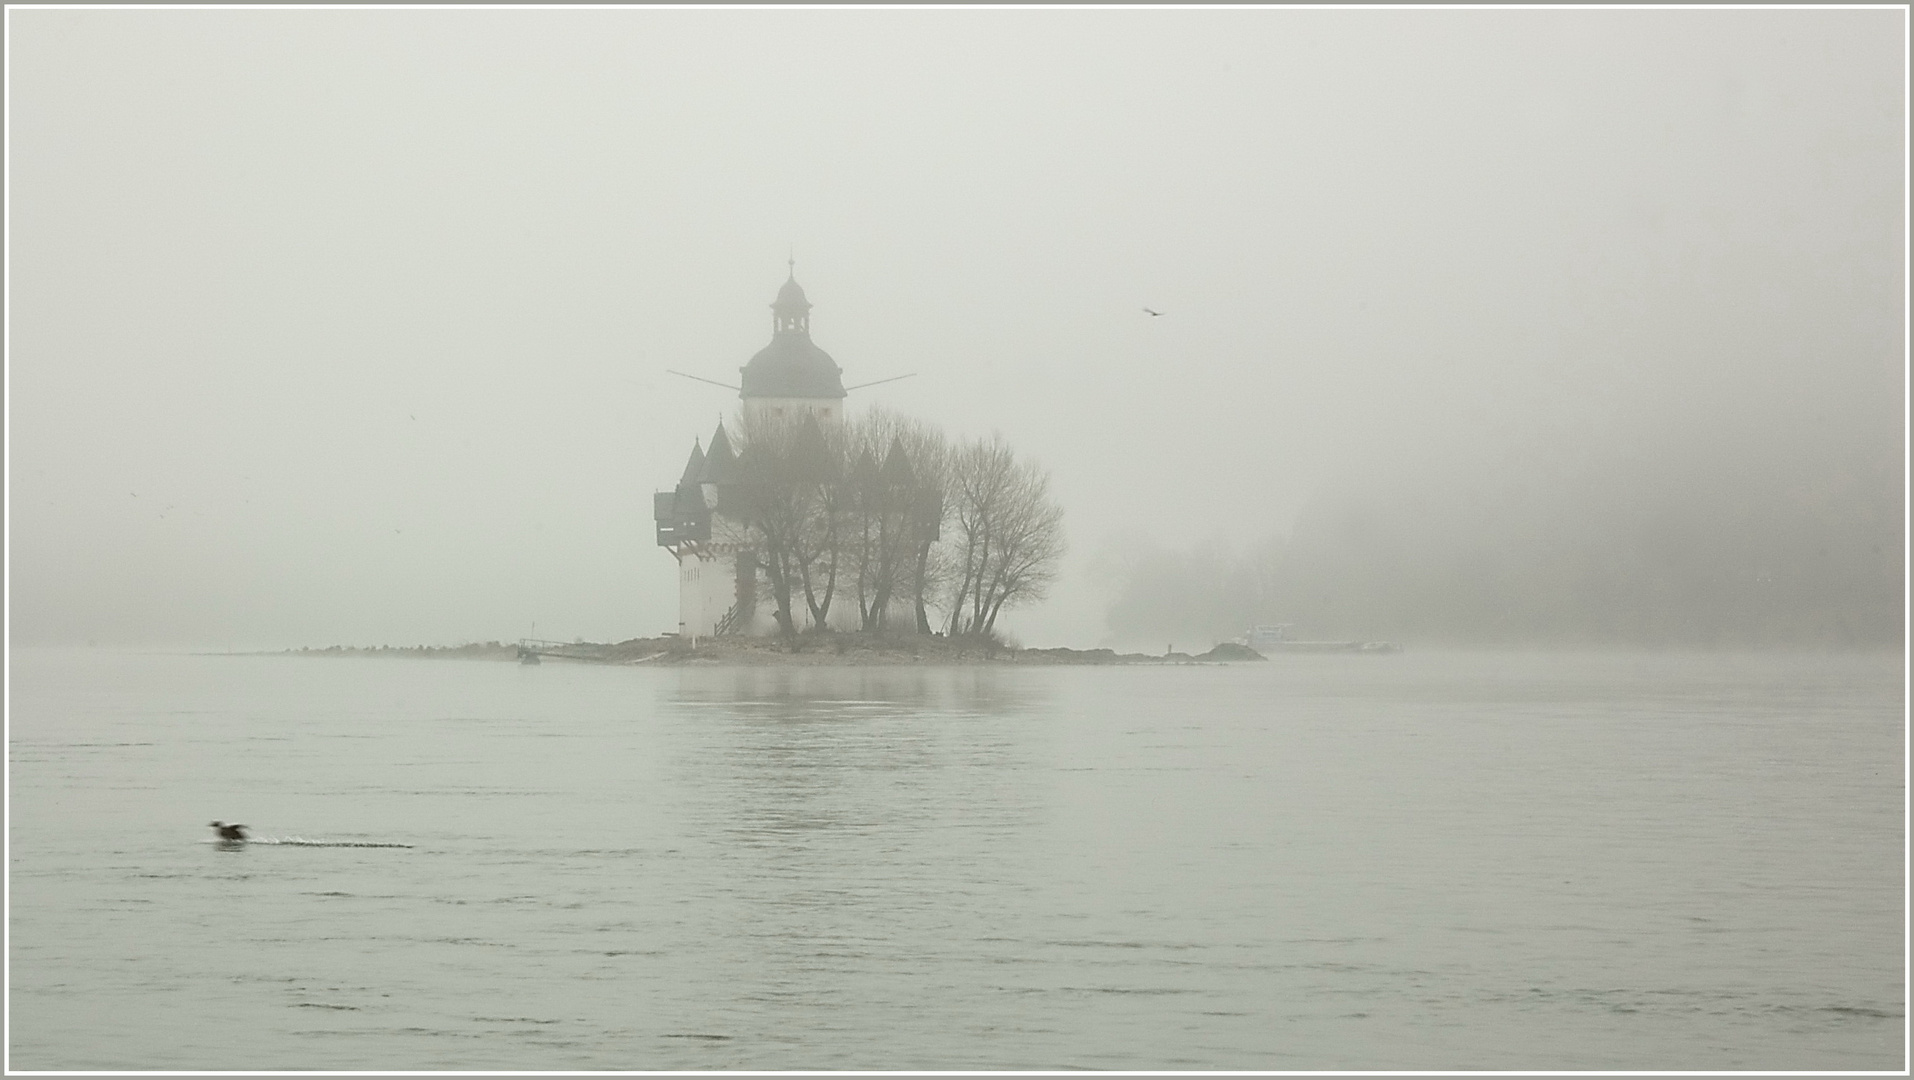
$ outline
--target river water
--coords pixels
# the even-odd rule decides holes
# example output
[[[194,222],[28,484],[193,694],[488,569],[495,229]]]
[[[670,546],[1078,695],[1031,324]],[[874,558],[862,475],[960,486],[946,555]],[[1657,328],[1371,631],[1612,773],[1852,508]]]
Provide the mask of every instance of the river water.
[[[1132,668],[651,669],[449,661],[155,655],[24,650],[11,655],[10,1064],[13,1069],[1901,1069],[1906,1066],[1903,676],[1900,656],[1433,653],[1282,657],[1265,664]],[[213,844],[211,819],[246,821],[266,844]]]

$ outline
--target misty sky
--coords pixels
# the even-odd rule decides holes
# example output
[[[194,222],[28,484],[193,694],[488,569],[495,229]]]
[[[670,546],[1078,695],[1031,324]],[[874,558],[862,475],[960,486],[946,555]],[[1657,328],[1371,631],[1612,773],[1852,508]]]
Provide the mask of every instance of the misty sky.
[[[1003,620],[1028,645],[1094,645],[1105,630],[1097,554],[1131,543],[1247,542],[1286,530],[1313,492],[1401,472],[1513,468],[1538,454],[1668,454],[1749,437],[1809,456],[1856,445],[1899,457],[1903,441],[1904,11],[1321,11],[9,10],[9,427],[10,625],[16,641],[225,647],[466,641],[527,636],[616,640],[676,628],[675,564],[653,541],[650,492],[674,483],[692,442],[736,409],[735,394],[664,374],[668,367],[728,382],[770,335],[769,308],[794,247],[817,341],[856,383],[914,372],[918,377],[855,394],[970,435],[996,431],[1051,470],[1073,548],[1054,603]]]

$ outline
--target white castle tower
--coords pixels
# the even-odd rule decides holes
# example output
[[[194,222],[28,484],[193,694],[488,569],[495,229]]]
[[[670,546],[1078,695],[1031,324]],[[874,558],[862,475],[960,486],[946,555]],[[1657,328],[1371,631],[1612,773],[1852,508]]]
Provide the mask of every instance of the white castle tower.
[[[717,511],[719,487],[732,481],[738,459],[721,422],[707,451],[696,442],[684,471],[674,490],[653,493],[657,545],[671,551],[679,565],[680,594],[679,633],[691,637],[771,630],[773,621],[756,610],[756,557]],[[773,305],[773,338],[741,368],[740,398],[747,423],[763,418],[797,418],[807,412],[820,422],[842,420],[845,392],[840,367],[810,339],[808,299],[794,277],[794,264]]]

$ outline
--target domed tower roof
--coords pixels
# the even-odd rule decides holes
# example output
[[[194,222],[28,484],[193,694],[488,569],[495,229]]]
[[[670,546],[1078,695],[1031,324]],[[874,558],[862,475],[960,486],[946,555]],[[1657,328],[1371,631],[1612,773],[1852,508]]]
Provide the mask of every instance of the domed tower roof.
[[[788,314],[800,317],[808,313],[812,306],[809,302],[801,286],[794,280],[794,267],[793,274],[781,288],[772,306],[774,311],[781,315]]]
[[[827,353],[812,342],[809,334],[808,313],[812,306],[795,278],[793,264],[792,275],[781,288],[773,304],[774,332],[772,341],[741,368],[741,398],[841,399],[847,396],[841,379],[841,370]]]

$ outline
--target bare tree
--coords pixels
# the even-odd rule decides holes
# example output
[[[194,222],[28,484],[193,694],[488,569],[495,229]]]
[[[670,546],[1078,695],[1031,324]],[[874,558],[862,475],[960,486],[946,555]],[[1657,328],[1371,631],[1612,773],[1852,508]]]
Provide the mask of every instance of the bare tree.
[[[740,543],[768,583],[780,632],[795,636],[802,622],[824,629],[837,593],[848,590],[856,600],[860,627],[869,632],[886,629],[891,608],[908,602],[917,632],[929,634],[934,601],[949,634],[991,632],[1002,609],[1043,596],[1063,549],[1060,509],[1049,498],[1047,476],[1038,466],[1019,461],[1000,436],[954,450],[935,428],[888,412],[876,411],[851,424],[759,417],[740,423],[744,446],[732,481],[718,494],[718,512],[746,537]],[[805,619],[796,614],[802,599]]]
[[[842,439],[809,416],[795,420],[745,417],[739,424],[745,446],[739,455],[735,480],[720,491],[718,510],[747,535],[772,592],[779,631],[789,637],[798,633],[794,602],[802,596],[813,626],[825,626],[836,588],[844,507],[841,462]]]
[[[949,577],[949,561],[939,548],[950,505],[952,450],[943,432],[913,419],[900,424],[895,436],[908,459],[911,476],[905,495],[908,544],[898,586],[906,592],[910,600],[916,633],[929,634],[933,631],[929,610],[932,599],[941,591]]]
[[[901,419],[886,411],[874,410],[846,428],[846,453],[853,460],[845,484],[847,511],[843,533],[846,570],[857,604],[861,629],[868,631],[882,629],[888,603],[897,581],[906,522],[898,512],[899,492],[909,481],[909,466],[894,433]]]
[[[947,628],[952,635],[991,631],[1002,608],[1040,598],[1055,577],[1056,564],[1064,549],[1060,508],[1049,498],[1047,473],[1032,463],[1020,462],[1000,435],[968,445],[952,457],[952,536],[948,539],[952,568]]]
[[[744,536],[754,552],[757,569],[762,571],[769,586],[774,605],[773,614],[781,634],[790,638],[797,630],[791,607],[798,570],[791,554],[796,545],[798,514],[792,492],[778,478],[779,447],[773,431],[748,432],[748,425],[739,425],[748,440],[739,454],[735,480],[729,487],[721,489],[716,510]]]
[[[1047,474],[1031,463],[1020,463],[1015,469],[1009,498],[1003,503],[1000,524],[993,531],[995,542],[994,560],[981,588],[984,633],[992,633],[1002,608],[1041,599],[1056,576],[1057,565],[1065,549],[1062,527],[1062,509],[1049,498]]]
[[[867,631],[886,629],[895,601],[920,599],[913,591],[939,532],[942,505],[939,474],[941,436],[918,422],[878,408],[849,427],[846,453],[854,458],[846,486],[849,508],[845,529],[847,572],[854,583],[862,628]],[[928,632],[928,618],[920,620],[919,629]]]
[[[796,425],[787,474],[797,493],[796,504],[802,515],[793,554],[813,628],[826,628],[838,580],[849,501],[845,481],[843,429],[837,424],[823,425],[808,414]]]
[[[847,569],[862,628],[870,631],[881,618],[881,613],[875,610],[876,597],[883,590],[885,571],[883,563],[884,534],[879,467],[866,440],[868,433],[859,426],[852,431],[849,441],[856,455],[846,478],[847,516],[844,540]]]

